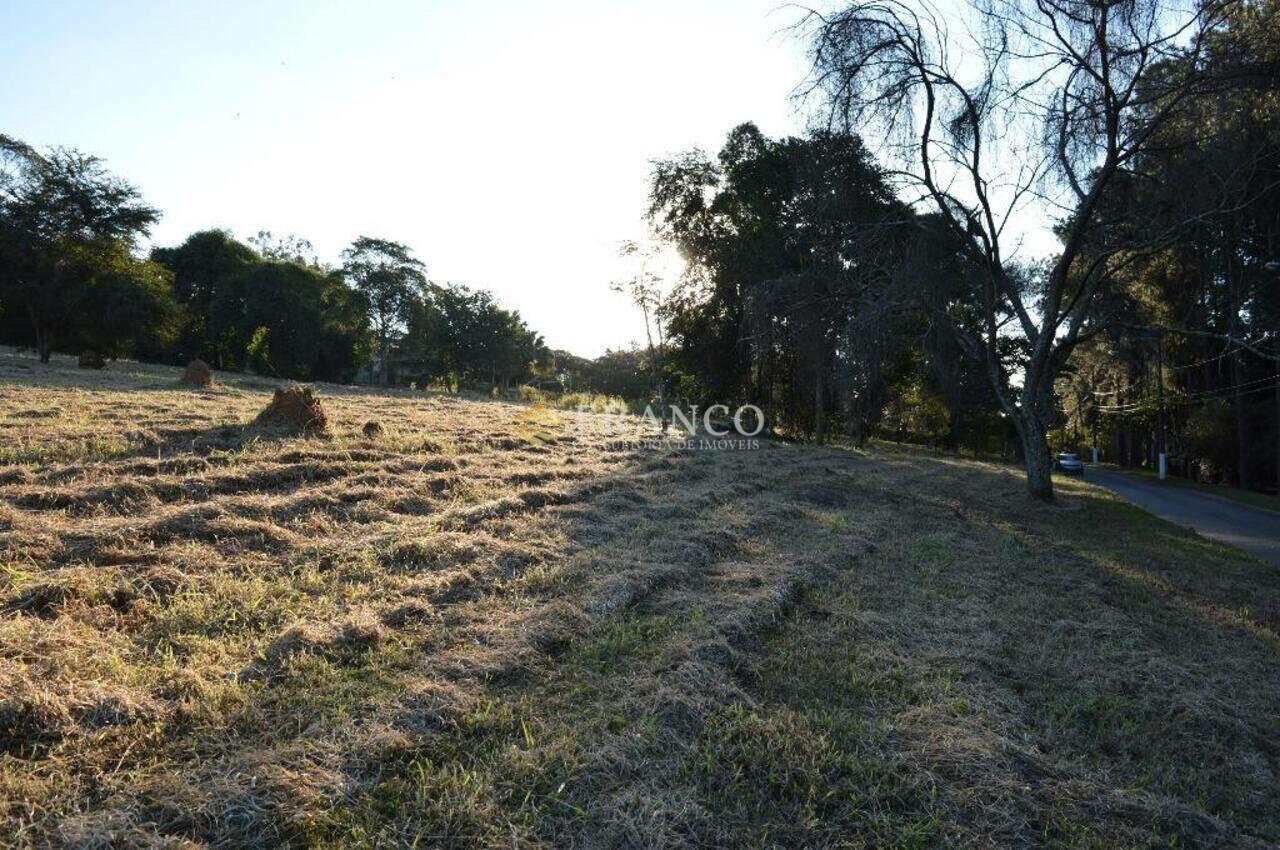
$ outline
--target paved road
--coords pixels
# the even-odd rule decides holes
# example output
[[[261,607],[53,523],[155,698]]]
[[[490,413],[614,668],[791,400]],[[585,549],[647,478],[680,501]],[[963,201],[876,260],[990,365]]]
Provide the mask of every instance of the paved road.
[[[1280,565],[1280,513],[1230,501],[1175,484],[1164,484],[1134,475],[1088,466],[1084,480],[1107,488],[1129,501],[1164,519],[1193,529],[1205,536],[1234,545],[1251,553],[1263,560]]]

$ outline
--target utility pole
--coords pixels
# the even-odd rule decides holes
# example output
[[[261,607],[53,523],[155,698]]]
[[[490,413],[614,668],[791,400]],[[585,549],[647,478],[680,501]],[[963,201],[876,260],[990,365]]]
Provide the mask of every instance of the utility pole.
[[[1280,496],[1280,359],[1277,358],[1275,368],[1275,384],[1273,389],[1275,402],[1276,426],[1276,478],[1277,496]],[[1264,263],[1264,269],[1274,275],[1280,275],[1280,259],[1274,259]],[[1270,235],[1269,240],[1274,252],[1274,245],[1276,241],[1275,231],[1273,230]],[[1273,285],[1280,285],[1280,282],[1273,282]],[[1276,330],[1280,330],[1279,325]]]
[[[1163,368],[1162,335],[1157,334],[1157,395],[1158,417],[1158,476],[1161,481],[1166,479],[1167,466],[1164,401]]]

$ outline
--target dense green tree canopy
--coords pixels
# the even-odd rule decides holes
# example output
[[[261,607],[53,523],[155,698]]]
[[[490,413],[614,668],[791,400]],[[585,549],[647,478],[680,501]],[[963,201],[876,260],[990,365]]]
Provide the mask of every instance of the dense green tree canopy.
[[[361,236],[343,254],[343,268],[348,280],[365,298],[378,343],[380,383],[387,384],[391,348],[407,322],[412,310],[414,300],[426,282],[425,267],[405,245],[389,240]]]
[[[547,360],[549,353],[540,335],[528,328],[518,313],[505,310],[496,303],[490,293],[455,284],[446,285],[424,284],[411,302],[406,333],[399,345],[398,358],[407,370],[425,381],[443,381],[455,388],[465,383],[504,388],[530,375],[534,366]]]
[[[128,323],[144,314],[156,318],[156,333],[162,335],[170,302],[155,269],[136,265],[131,255],[137,240],[159,219],[159,213],[143,201],[135,187],[109,173],[99,159],[71,149],[55,149],[43,154],[9,136],[0,135],[0,304],[5,305],[10,336],[19,318],[28,324],[30,339],[46,363],[55,345],[73,346],[90,335],[101,345],[116,351],[128,337],[141,335]],[[114,301],[118,289],[118,300],[138,308],[148,304],[141,315],[131,308],[95,314],[92,309]]]
[[[664,307],[676,348],[672,370],[680,384],[680,394],[706,403],[746,400],[762,405],[777,426],[822,436],[829,418],[860,439],[871,433],[894,392],[945,394],[953,420],[944,437],[953,442],[972,406],[962,403],[975,368],[955,352],[951,337],[930,328],[929,308],[961,314],[968,309],[957,286],[967,265],[949,234],[901,205],[857,136],[819,131],[805,138],[769,139],[750,123],[732,130],[715,162],[697,151],[655,164],[649,215],[658,235],[673,242],[690,264],[684,282]],[[909,356],[922,337],[930,343],[925,357]]]

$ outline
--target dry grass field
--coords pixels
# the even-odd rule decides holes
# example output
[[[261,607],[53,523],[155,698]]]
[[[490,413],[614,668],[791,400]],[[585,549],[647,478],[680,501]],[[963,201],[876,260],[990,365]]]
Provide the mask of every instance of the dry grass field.
[[[0,843],[15,846],[136,847],[1268,847],[1280,842],[1280,583],[1276,570],[1157,520],[1084,483],[1063,481],[1057,506],[1030,504],[1016,469],[880,449],[868,453],[765,442],[757,451],[652,451],[613,446],[606,435],[581,432],[573,414],[536,406],[319,385],[331,432],[283,439],[248,425],[271,397],[272,381],[235,377],[205,391],[177,384],[178,370],[116,362],[99,374],[0,353]]]

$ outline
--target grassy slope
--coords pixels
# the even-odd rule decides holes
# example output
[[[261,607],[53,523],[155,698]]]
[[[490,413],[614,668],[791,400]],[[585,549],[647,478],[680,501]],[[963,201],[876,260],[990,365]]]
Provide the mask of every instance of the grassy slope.
[[[1280,581],[1275,570],[1149,517],[1085,483],[1064,482],[1058,507],[1031,505],[1007,468],[891,453],[767,445],[758,452],[666,454],[620,451],[575,430],[572,416],[535,408],[323,387],[335,434],[328,440],[254,441],[240,428],[267,400],[269,385],[237,382],[208,393],[175,388],[173,371],[120,365],[102,376],[0,356],[0,834],[19,844],[199,846],[317,845],[766,846],[1263,846],[1280,839],[1276,696],[1280,691]],[[388,434],[370,441],[358,434],[367,418],[382,421]]]

